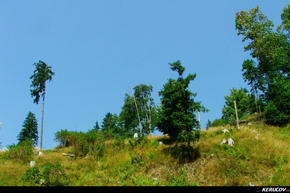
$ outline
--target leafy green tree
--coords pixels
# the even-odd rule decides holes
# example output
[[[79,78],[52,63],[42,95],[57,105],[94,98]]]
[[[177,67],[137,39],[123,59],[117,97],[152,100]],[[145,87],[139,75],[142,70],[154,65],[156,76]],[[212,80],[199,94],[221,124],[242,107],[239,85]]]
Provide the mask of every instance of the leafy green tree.
[[[191,81],[195,79],[196,74],[190,74],[184,78],[183,75],[185,68],[181,64],[180,60],[169,64],[172,70],[177,72],[179,76],[177,79],[169,79],[167,83],[163,87],[163,89],[158,93],[161,97],[161,104],[157,126],[159,130],[165,134],[168,134],[172,140],[176,141],[180,141],[187,142],[189,146],[191,140],[193,141],[199,136],[197,128],[199,127],[199,123],[196,117],[195,112],[205,112],[206,110],[201,104],[200,102],[195,102],[194,99],[197,93],[192,93],[188,88]]]
[[[279,28],[281,29],[277,31],[273,31],[274,24],[260,11],[259,7],[251,9],[249,12],[243,11],[237,13],[236,18],[236,28],[239,35],[243,36],[243,41],[248,44],[244,47],[245,51],[249,51],[253,59],[244,61],[243,68],[243,72],[244,78],[252,88],[266,104],[265,113],[266,122],[276,125],[284,125],[290,122],[290,117],[289,113],[290,105],[290,92],[289,87],[290,82],[289,78],[290,70],[290,56],[289,29],[288,22],[289,24],[289,5],[284,10],[281,16],[282,20],[282,24]],[[287,101],[283,105],[282,101]]]
[[[18,138],[19,144],[20,144],[25,141],[31,141],[33,145],[36,145],[38,141],[38,126],[37,121],[34,114],[31,112],[29,112],[23,124],[23,127],[18,136]]]
[[[42,111],[40,139],[40,149],[42,149],[43,143],[44,115],[44,107],[46,91],[46,83],[47,81],[51,81],[55,73],[50,69],[52,68],[45,63],[46,62],[40,61],[38,63],[34,63],[35,69],[33,75],[29,78],[32,80],[31,87],[31,96],[33,97],[34,101],[34,103],[38,104],[41,97],[42,99]]]
[[[55,134],[55,141],[59,142],[61,147],[67,147],[71,145],[69,142],[69,138],[71,134],[72,133],[65,129],[63,130],[57,131]]]
[[[139,131],[138,127],[139,123],[137,112],[135,104],[134,97],[127,94],[126,94],[120,115],[119,115],[122,126],[126,132],[125,133],[126,136],[131,136],[135,133]]]
[[[288,4],[288,6],[284,8],[282,13],[281,16],[282,23],[279,27],[279,30],[286,31],[286,33],[288,36],[289,39],[290,31],[290,4]]]
[[[108,137],[119,136],[123,134],[123,131],[121,127],[120,126],[119,118],[116,114],[108,113],[104,117],[102,125],[102,130]]]
[[[230,94],[231,95],[226,96],[225,99],[225,104],[222,111],[223,115],[222,114],[222,119],[226,121],[228,123],[233,123],[236,119],[234,103],[234,101],[236,101],[238,112],[239,119],[240,118],[242,118],[246,116],[251,114],[251,113],[255,112],[255,99],[253,95],[247,93],[249,92],[245,89],[231,89]]]
[[[133,96],[126,94],[123,106],[122,105],[122,110],[119,117],[122,124],[128,135],[132,136],[134,133],[142,131],[141,135],[147,135],[153,131],[156,125],[156,108],[154,104],[153,99],[151,96],[152,90],[152,86],[143,84],[141,84],[134,87],[134,91]]]

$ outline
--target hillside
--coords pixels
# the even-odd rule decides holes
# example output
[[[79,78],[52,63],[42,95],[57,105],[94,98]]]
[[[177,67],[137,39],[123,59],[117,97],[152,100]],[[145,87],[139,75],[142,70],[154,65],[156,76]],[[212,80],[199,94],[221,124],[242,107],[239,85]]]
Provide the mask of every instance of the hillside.
[[[206,131],[202,131],[201,138],[194,146],[197,154],[196,159],[188,163],[179,163],[172,150],[175,146],[159,142],[163,137],[155,137],[151,136],[146,144],[132,148],[127,144],[123,147],[117,144],[111,143],[106,144],[104,157],[97,160],[90,157],[79,158],[75,159],[67,156],[63,156],[62,153],[69,153],[72,148],[57,148],[45,151],[43,156],[35,156],[36,166],[40,167],[48,162],[60,161],[68,178],[67,185],[74,186],[119,186],[136,185],[145,186],[149,185],[160,186],[166,185],[213,186],[248,186],[251,184],[256,186],[275,185],[290,185],[290,127],[279,128],[266,125],[262,123],[257,122],[255,123],[242,125],[239,130],[229,126],[221,127],[213,127]],[[3,151],[0,155],[0,186],[34,185],[20,180],[26,170],[30,168],[29,163],[21,163],[16,161],[5,159]],[[226,138],[231,138],[235,141],[233,147],[220,143]],[[226,134],[221,131],[226,128],[231,132]]]

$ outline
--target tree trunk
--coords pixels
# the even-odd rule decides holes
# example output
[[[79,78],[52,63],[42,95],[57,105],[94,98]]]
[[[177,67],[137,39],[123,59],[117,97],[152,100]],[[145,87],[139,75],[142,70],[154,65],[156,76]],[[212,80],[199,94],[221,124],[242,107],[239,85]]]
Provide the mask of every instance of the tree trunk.
[[[43,134],[44,120],[44,110],[45,98],[45,94],[44,92],[42,99],[42,110],[41,125],[40,140],[40,150],[42,150],[43,146]]]
[[[235,109],[236,119],[237,128],[239,129],[239,123],[238,112],[237,107],[236,100],[234,100],[234,105]]]

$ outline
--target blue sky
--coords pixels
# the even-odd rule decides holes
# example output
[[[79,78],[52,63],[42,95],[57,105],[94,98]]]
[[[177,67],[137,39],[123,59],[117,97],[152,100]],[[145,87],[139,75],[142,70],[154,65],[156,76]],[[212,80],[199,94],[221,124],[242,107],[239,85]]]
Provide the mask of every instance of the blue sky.
[[[241,67],[242,61],[250,56],[242,50],[244,45],[235,30],[235,13],[241,10],[248,10],[259,5],[261,9],[276,25],[280,23],[280,14],[289,1],[241,0],[237,1],[229,0],[137,0],[42,0],[2,0],[0,6],[0,121],[4,123],[0,131],[0,142],[5,146],[17,142],[17,136],[21,129],[24,120],[29,111],[33,111],[40,122],[40,105],[34,104],[30,94],[30,77],[34,70],[33,63],[42,60],[49,64],[56,73],[53,81],[48,84],[46,101],[45,118],[44,148],[51,148],[55,146],[54,133],[61,129],[84,131],[91,129],[97,119],[100,123],[107,112],[119,113],[126,93],[131,93],[133,86],[143,83],[152,85],[155,102],[159,105],[159,98],[158,93],[169,78],[173,78],[177,75],[169,69],[168,63],[173,61],[180,60],[186,68],[186,73],[197,73],[197,78],[192,83],[190,88],[197,93],[197,100],[201,102],[211,111],[200,116],[204,127],[208,119],[212,120],[221,116],[221,110],[224,104],[224,96],[228,94],[231,88],[248,87],[242,78]]]

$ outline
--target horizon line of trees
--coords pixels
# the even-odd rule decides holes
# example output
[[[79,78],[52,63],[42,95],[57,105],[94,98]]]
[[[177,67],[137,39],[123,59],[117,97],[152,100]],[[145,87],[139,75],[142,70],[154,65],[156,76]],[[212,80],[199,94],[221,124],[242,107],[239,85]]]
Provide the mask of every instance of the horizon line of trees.
[[[207,127],[225,124],[231,124],[235,121],[234,100],[237,104],[239,117],[243,117],[255,113],[263,113],[265,122],[272,125],[283,126],[288,124],[290,120],[290,82],[289,78],[290,68],[290,3],[282,12],[281,16],[282,22],[275,31],[273,23],[261,12],[259,7],[254,8],[249,11],[241,11],[237,13],[235,19],[237,34],[243,38],[242,41],[246,43],[244,50],[250,52],[251,58],[244,61],[242,65],[243,78],[251,88],[250,92],[243,88],[239,89],[231,89],[229,95],[225,97],[225,104],[222,110],[222,117],[212,122],[208,121]],[[170,79],[163,85],[163,89],[158,93],[161,98],[161,106],[156,106],[151,95],[153,89],[152,85],[140,84],[134,87],[132,95],[125,94],[124,102],[119,114],[106,113],[101,126],[96,122],[93,131],[102,131],[107,138],[116,137],[132,137],[134,133],[138,133],[139,137],[144,137],[156,129],[164,133],[169,135],[172,140],[187,142],[195,141],[199,136],[197,131],[201,128],[200,124],[196,117],[196,112],[206,112],[208,111],[201,103],[194,100],[196,93],[192,93],[188,88],[190,83],[195,79],[196,74],[190,74],[184,78],[184,73],[185,69],[179,60],[169,64],[171,69],[179,74],[176,79]],[[42,150],[44,115],[44,105],[46,90],[46,82],[52,80],[54,73],[48,65],[43,60],[35,64],[34,74],[30,77],[32,81],[31,88],[31,95],[37,105],[42,99],[42,112],[40,136],[40,145]],[[38,139],[37,122],[33,113],[29,113],[27,118],[24,123],[23,128],[19,135],[19,142],[27,139],[36,144]]]

